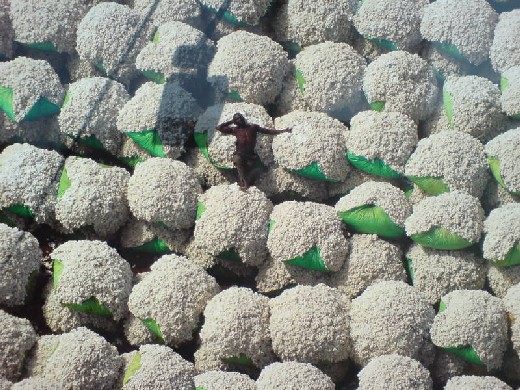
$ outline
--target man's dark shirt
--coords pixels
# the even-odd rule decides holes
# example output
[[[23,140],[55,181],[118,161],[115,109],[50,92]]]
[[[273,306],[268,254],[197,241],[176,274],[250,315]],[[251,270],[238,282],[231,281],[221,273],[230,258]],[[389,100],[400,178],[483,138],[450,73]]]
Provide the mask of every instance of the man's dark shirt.
[[[275,130],[271,130],[263,128],[255,124],[250,125],[240,126],[232,126],[230,125],[217,127],[218,130],[224,134],[233,134],[236,138],[236,153],[244,155],[254,155],[257,135],[258,132],[265,134],[275,135],[280,133],[283,131]]]

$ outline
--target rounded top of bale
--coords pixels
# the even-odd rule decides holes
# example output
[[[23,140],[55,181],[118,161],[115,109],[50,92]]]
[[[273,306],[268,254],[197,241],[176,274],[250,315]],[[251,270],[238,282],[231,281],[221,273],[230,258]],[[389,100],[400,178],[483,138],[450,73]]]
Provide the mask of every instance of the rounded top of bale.
[[[287,362],[281,363],[277,362],[271,364],[263,369],[256,383],[257,390],[270,390],[274,389],[285,390],[291,390],[296,388],[300,388],[328,390],[334,390],[335,386],[330,377],[311,364],[307,363],[291,362]]]
[[[381,55],[367,66],[363,79],[363,90],[369,103],[378,110],[393,111],[400,112],[407,115],[416,121],[423,120],[432,115],[435,109],[439,91],[435,75],[428,63],[416,54],[412,54],[404,51],[395,51]]]
[[[497,378],[493,376],[471,376],[465,375],[463,376],[456,376],[449,379],[444,388],[444,390],[503,390],[513,390],[513,388],[508,385],[504,382]]]
[[[409,357],[396,354],[377,356],[369,362],[358,374],[359,382],[358,390],[368,390],[390,388],[394,388],[424,390],[429,390],[433,389],[433,383],[428,370],[420,363],[416,360]]]
[[[520,127],[510,130],[494,138],[485,145],[485,150],[488,160],[493,159],[498,160],[499,165],[498,170],[500,177],[503,181],[503,185],[509,192],[520,193],[520,166],[518,162],[520,161]]]
[[[517,38],[520,32],[520,9],[516,9],[509,12],[504,12],[500,13],[494,32],[492,44],[490,50],[490,58],[494,70],[501,73],[513,66],[520,65],[520,58],[518,54],[520,47],[520,43]]]
[[[479,65],[487,59],[493,38],[493,32],[498,20],[498,14],[486,0],[438,0],[426,6],[421,22],[420,30],[423,37],[428,40],[437,43],[451,54],[457,57],[462,57],[475,65]]]
[[[257,25],[261,17],[265,15],[271,5],[271,0],[231,0],[227,2],[228,6],[225,11],[229,14],[224,16],[224,20],[228,20],[232,21],[234,25],[248,24],[251,25]],[[211,11],[216,13],[223,4],[221,0],[202,0],[201,3],[203,8],[210,8]]]
[[[505,260],[510,251],[514,246],[519,244],[520,238],[520,203],[508,203],[491,211],[489,215],[484,222],[484,232],[485,236],[482,248],[484,258],[493,261],[498,261]]]
[[[441,179],[446,186],[452,191],[457,190],[465,192],[477,197],[481,197],[489,176],[487,164],[482,143],[470,135],[462,132],[446,130],[432,135],[419,141],[416,149],[406,164],[405,171],[406,176]]]
[[[289,63],[287,54],[280,45],[268,37],[258,35],[244,31],[236,31],[220,39],[217,45],[218,49],[208,69],[208,81],[222,92],[227,93],[236,92],[246,102],[263,105],[273,103],[281,90],[283,78],[289,70]]]
[[[197,0],[161,0],[157,2],[154,0],[133,0],[133,6],[134,10],[138,11],[142,14],[147,14],[151,12],[151,22],[155,25],[159,26],[170,21],[177,21],[189,24],[195,26],[200,24],[201,8]]]
[[[198,375],[194,379],[196,388],[201,388],[205,390],[232,390],[236,389],[247,390],[256,390],[256,383],[249,376],[237,372],[215,371],[208,371]]]
[[[203,191],[192,169],[182,162],[164,158],[152,158],[144,162],[138,163],[128,183],[128,199],[130,208],[133,214],[139,219],[151,222],[162,222],[174,229],[182,229],[191,227],[195,223],[197,196]]]

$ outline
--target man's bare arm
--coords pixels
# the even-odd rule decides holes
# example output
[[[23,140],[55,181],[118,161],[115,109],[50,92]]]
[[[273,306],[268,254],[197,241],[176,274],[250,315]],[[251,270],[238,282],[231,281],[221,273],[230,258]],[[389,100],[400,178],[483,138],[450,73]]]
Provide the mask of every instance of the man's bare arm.
[[[288,128],[281,130],[268,129],[258,126],[257,127],[257,131],[264,134],[275,135],[288,132],[292,132],[292,128]]]
[[[223,123],[217,126],[216,129],[220,132],[224,134],[233,134],[233,128],[230,127],[230,126],[233,122],[232,120]]]

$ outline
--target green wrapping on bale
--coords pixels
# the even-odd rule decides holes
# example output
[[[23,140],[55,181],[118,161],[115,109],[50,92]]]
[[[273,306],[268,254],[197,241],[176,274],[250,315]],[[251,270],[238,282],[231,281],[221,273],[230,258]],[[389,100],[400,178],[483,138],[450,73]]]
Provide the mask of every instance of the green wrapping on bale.
[[[13,103],[13,90],[10,88],[5,87],[1,85],[0,86],[0,109],[5,112],[5,113],[11,120],[16,121],[14,112]]]
[[[130,249],[137,252],[143,253],[156,254],[160,255],[170,253],[172,252],[167,243],[157,237],[154,238],[154,239],[141,245],[137,247],[129,248]]]
[[[304,95],[305,89],[305,79],[302,73],[299,69],[295,69],[295,73],[298,86],[299,89],[302,95]]]
[[[520,265],[520,244],[518,243],[512,247],[508,252],[504,259],[505,260],[491,261],[493,265],[501,267],[506,267],[511,266]]]
[[[228,10],[226,10],[222,13],[221,14],[220,19],[224,21],[237,27],[242,27],[247,26],[247,23],[241,21],[234,15]],[[219,10],[216,9],[208,5],[203,2],[199,3],[201,4],[202,8],[206,10],[215,15],[219,15]]]
[[[56,47],[53,43],[49,41],[45,42],[25,43],[20,42],[16,41],[19,43],[24,46],[28,48],[33,49],[44,51],[55,52],[57,51]]]
[[[430,195],[439,195],[446,192],[450,191],[449,187],[443,182],[442,178],[427,177],[407,176],[408,179]]]
[[[312,179],[332,182],[336,182],[339,180],[332,179],[327,177],[322,171],[317,162],[312,162],[312,163],[305,167],[301,169],[296,169],[290,170],[293,172],[300,175],[301,176],[306,177]]]
[[[13,205],[5,208],[2,210],[7,211],[22,217],[34,220],[35,216],[31,209],[28,207],[23,205],[17,204],[18,205]]]
[[[405,232],[405,229],[395,224],[388,215],[381,207],[374,205],[363,205],[346,211],[338,212],[338,216],[349,226],[356,232],[370,234],[377,234],[378,236],[390,238],[398,238],[404,236]]]
[[[476,365],[483,366],[485,365],[480,359],[475,349],[470,346],[448,346],[446,347],[440,347],[445,351],[459,357],[465,361]],[[445,303],[441,300],[439,306],[439,314],[447,309]]]
[[[134,167],[139,163],[144,161],[141,157],[135,156],[131,157],[123,157],[119,158],[120,161],[126,165],[132,168],[136,168]]]
[[[69,178],[67,173],[66,168],[64,168],[61,175],[59,184],[58,189],[57,198],[58,200],[62,198],[62,197],[68,188],[69,189],[71,185],[71,182]]]
[[[99,61],[95,63],[95,67],[103,76],[107,76],[107,72],[102,61]]]
[[[432,41],[433,46],[439,50],[443,52],[448,54],[456,59],[469,63],[465,56],[461,54],[461,53],[455,45],[449,43],[445,43],[436,41]]]
[[[371,109],[375,111],[380,112],[384,111],[385,107],[385,102],[381,101],[375,101],[371,103],[370,104]]]
[[[72,310],[91,315],[101,317],[112,317],[112,314],[109,309],[98,301],[96,297],[92,297],[86,300],[85,300],[80,304],[66,304],[65,306]]]
[[[487,158],[489,166],[493,176],[501,187],[502,187],[507,191],[514,195],[520,195],[520,192],[513,192],[508,189],[504,182],[500,172],[500,161],[496,158],[492,156],[488,156]]]
[[[153,70],[148,70],[144,71],[140,71],[145,77],[154,82],[157,84],[163,84],[166,82],[166,78],[164,74],[162,72]]]
[[[103,145],[94,135],[78,136],[75,135],[67,132],[67,136],[80,144],[93,149],[100,150],[105,150],[104,146]]]
[[[475,244],[475,242],[471,242],[457,235],[442,227],[431,228],[429,231],[410,235],[411,239],[419,244],[430,248],[444,250],[458,250],[470,247]]]
[[[346,154],[349,161],[353,166],[367,173],[384,177],[394,179],[398,179],[404,177],[397,172],[389,166],[381,159],[377,158],[370,160],[362,156],[356,155],[352,153],[347,150]]]
[[[413,265],[413,260],[409,258],[406,258],[405,261],[406,268],[410,277],[410,279],[412,282],[414,285],[415,277]]]
[[[196,215],[196,220],[199,220],[204,212],[206,211],[206,207],[205,206],[202,202],[198,202],[197,204]]]
[[[380,46],[391,51],[395,51],[399,50],[396,44],[389,40],[384,39],[374,38],[364,37],[369,41],[375,43]]]
[[[230,261],[240,263],[242,263],[242,260],[238,252],[235,248],[230,248],[230,249],[223,251],[216,256],[218,258],[222,260]]]
[[[124,385],[128,382],[138,369],[142,367],[141,360],[141,353],[137,352],[134,356],[130,362],[126,371],[125,372],[123,379],[123,385]]]
[[[222,358],[222,361],[226,363],[236,364],[248,366],[253,366],[254,364],[252,360],[243,354],[242,353],[238,356],[235,356],[226,358]]]
[[[207,160],[209,162],[214,166],[217,168],[224,169],[233,169],[230,167],[228,167],[221,164],[215,163],[212,161],[209,155],[208,148],[208,137],[207,133],[203,133],[195,132],[194,134],[194,138],[195,142],[199,149],[201,153]]]
[[[291,265],[295,265],[306,269],[318,271],[323,272],[330,272],[324,263],[321,257],[319,248],[317,246],[313,246],[311,249],[302,255],[289,260],[285,260],[284,263]]]
[[[229,100],[233,102],[243,102],[244,100],[236,90],[232,90],[228,93],[227,97],[227,100]]]
[[[281,41],[283,42],[279,42],[282,46],[285,51],[288,52],[289,58],[293,58],[297,56],[296,55],[302,51],[302,47],[297,43],[293,41]]]
[[[63,263],[59,260],[57,259],[53,259],[53,288],[57,287],[60,278],[63,271],[64,267]]]
[[[154,342],[162,344],[164,344],[164,338],[163,334],[155,320],[151,319],[140,319],[144,326],[153,334],[154,338]]]
[[[449,122],[450,127],[453,129],[454,127],[453,114],[454,116],[453,109],[453,101],[452,97],[445,87],[444,89],[443,87],[443,103],[445,112]]]
[[[165,157],[160,137],[157,131],[152,129],[136,132],[124,132],[127,136],[131,138],[134,142],[153,156],[158,157]]]

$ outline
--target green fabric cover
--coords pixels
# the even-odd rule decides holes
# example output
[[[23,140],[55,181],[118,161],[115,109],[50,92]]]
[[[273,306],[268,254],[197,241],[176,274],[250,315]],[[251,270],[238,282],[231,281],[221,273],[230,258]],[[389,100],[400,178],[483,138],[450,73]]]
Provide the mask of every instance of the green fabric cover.
[[[448,43],[441,42],[435,41],[430,42],[439,50],[444,52],[450,55],[456,59],[466,62],[470,62],[465,58],[467,57],[463,56],[455,45]]]
[[[92,297],[79,304],[70,304],[64,305],[67,307],[72,310],[73,310],[91,315],[101,317],[111,317],[112,315],[109,309],[98,301],[96,297]]]
[[[127,369],[124,374],[123,381],[123,385],[124,385],[128,382],[138,369],[142,367],[141,360],[141,353],[137,352],[132,359],[129,364]]]
[[[380,112],[384,111],[385,107],[385,102],[381,101],[373,101],[375,102],[371,102],[370,105],[371,109],[375,111]]]
[[[60,278],[64,268],[64,264],[59,260],[57,259],[53,259],[53,287],[57,287]]]
[[[361,170],[370,174],[376,175],[393,179],[398,179],[404,177],[389,166],[381,159],[377,158],[370,160],[362,156],[356,155],[347,150],[346,154],[349,161],[353,166]]]
[[[153,37],[152,42],[155,43],[159,43],[159,33],[160,32],[156,31]]]
[[[154,238],[154,239],[139,246],[131,248],[134,251],[142,253],[158,254],[160,255],[172,252],[167,243],[157,237]]]
[[[102,61],[99,61],[94,65],[97,70],[101,72],[100,73],[104,76],[107,76],[107,72]]]
[[[242,27],[247,26],[247,23],[241,21],[234,15],[228,10],[227,10],[222,14],[221,19],[222,20],[237,27]],[[203,8],[204,9],[215,15],[217,15],[219,11],[219,10],[216,9],[201,1],[200,3]]]
[[[79,137],[70,133],[67,133],[67,136],[80,144],[93,149],[100,150],[105,150],[105,149],[102,143],[93,135],[79,136]]]
[[[164,338],[163,334],[158,325],[153,319],[140,319],[144,326],[146,326],[151,333],[153,334],[156,343],[164,344]]]
[[[502,76],[501,75],[500,84],[500,88],[503,93],[509,86],[509,81],[506,77]]]
[[[355,231],[359,233],[373,234],[377,234],[378,236],[390,238],[398,238],[404,236],[405,232],[405,229],[395,224],[384,210],[383,208],[375,205],[363,205],[350,209],[350,210],[338,212],[338,216],[350,227]]]
[[[412,240],[426,247],[442,250],[457,250],[467,248],[475,244],[475,242],[471,242],[457,235],[442,227],[435,227],[426,232],[419,233],[410,235]]]
[[[45,51],[56,52],[57,50],[55,46],[52,42],[49,41],[45,42],[25,43],[20,42],[16,41],[19,43],[24,46],[28,48]]]
[[[454,116],[453,109],[453,100],[451,95],[444,86],[443,91],[443,103],[445,112],[449,122],[450,127],[453,129],[454,127],[453,114]]]
[[[232,101],[235,102],[243,102],[244,100],[236,90],[232,90],[228,93],[227,98],[227,99]]]
[[[502,267],[506,267],[511,266],[520,265],[520,244],[518,243],[512,247],[508,252],[504,259],[505,260],[491,261],[493,265]]]
[[[197,204],[196,215],[196,220],[199,220],[204,212],[206,211],[206,207],[205,206],[202,202],[198,202]]]
[[[23,119],[27,121],[35,121],[39,119],[57,114],[60,112],[60,105],[55,104],[51,102],[45,97],[40,97],[37,101],[31,108]]]
[[[409,258],[406,258],[406,267],[409,275],[412,282],[414,285],[415,277],[413,265],[413,260]]]
[[[427,177],[407,176],[407,178],[418,186],[427,193],[431,195],[439,195],[446,192],[450,191],[449,187],[443,182],[442,178]]]
[[[289,58],[294,58],[297,54],[301,52],[302,48],[299,44],[293,41],[282,41],[280,43],[284,49],[284,50],[288,52],[289,56]]]
[[[312,162],[312,163],[305,167],[301,169],[296,169],[290,170],[293,172],[300,175],[301,176],[306,177],[311,179],[327,181],[332,182],[336,182],[339,180],[332,179],[327,177],[322,171],[317,162]]]
[[[225,358],[221,360],[227,363],[237,364],[249,366],[253,366],[254,364],[252,360],[243,354],[242,353],[238,356],[236,356]]]
[[[222,169],[233,169],[230,167],[228,167],[221,164],[215,163],[212,161],[209,155],[208,148],[208,137],[207,133],[194,132],[194,138],[195,142],[199,149],[201,153],[211,164],[217,168]]]
[[[119,158],[120,161],[126,165],[132,168],[136,168],[134,167],[139,163],[145,161],[141,157],[135,156],[131,157],[123,157]]]
[[[215,257],[217,257],[223,260],[224,260],[241,263],[243,261],[242,260],[237,250],[233,248],[231,248],[220,253]]]
[[[320,254],[320,249],[315,245],[308,251],[301,256],[296,257],[292,259],[286,260],[284,261],[286,264],[295,265],[303,268],[323,272],[329,272],[328,268],[326,267]]]
[[[493,175],[496,180],[503,188],[507,190],[507,188],[504,183],[500,173],[500,162],[497,158],[490,156],[487,157],[487,158],[490,169]]]
[[[466,361],[473,364],[481,366],[485,365],[480,359],[476,351],[470,346],[448,346],[446,347],[440,347],[445,350],[445,351],[457,356]],[[439,313],[445,311],[447,307],[446,307],[445,303],[441,300],[439,304]]]
[[[128,136],[137,144],[144,149],[153,156],[160,157],[165,157],[160,137],[156,130],[151,129],[149,130],[145,130],[138,132],[123,132]]]
[[[13,99],[13,92],[12,88],[5,87],[1,85],[0,86],[0,109],[5,112],[5,113],[11,120],[16,121],[14,112]]]
[[[144,76],[150,80],[155,82],[157,84],[163,84],[166,82],[166,78],[164,74],[162,72],[153,70],[148,70],[144,71],[141,71]]]
[[[71,99],[71,96],[69,91],[67,91],[65,95],[64,99],[62,103],[62,108],[69,104]]]
[[[302,95],[304,95],[305,89],[305,79],[302,73],[299,69],[295,69],[295,71],[298,87]]]
[[[389,40],[384,39],[374,38],[365,37],[367,40],[377,44],[382,47],[391,51],[395,51],[399,50],[396,44],[392,42]]]
[[[20,216],[25,218],[34,219],[35,217],[34,213],[32,211],[29,207],[23,205],[17,204],[19,205],[14,205],[4,208],[4,210]]]
[[[276,221],[270,219],[269,222],[268,228],[268,232],[272,232],[276,224]]]
[[[62,198],[62,197],[68,188],[69,189],[71,185],[71,182],[68,176],[66,168],[65,167],[62,171],[58,188],[57,198],[58,200]]]

